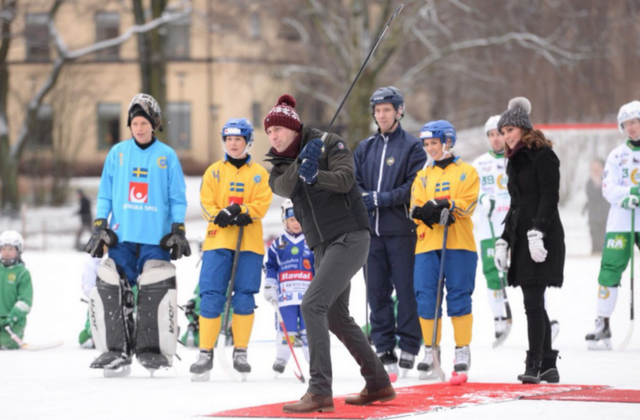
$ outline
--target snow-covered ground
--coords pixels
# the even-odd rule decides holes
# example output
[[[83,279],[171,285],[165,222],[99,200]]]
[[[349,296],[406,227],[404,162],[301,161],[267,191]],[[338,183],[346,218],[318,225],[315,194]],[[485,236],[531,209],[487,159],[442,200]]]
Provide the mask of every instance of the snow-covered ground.
[[[37,352],[17,351],[0,351],[0,416],[1,420],[36,419],[73,419],[110,420],[121,418],[164,420],[186,419],[223,410],[299,399],[307,389],[294,378],[290,365],[280,378],[274,380],[271,368],[275,355],[274,311],[259,294],[255,297],[259,306],[248,355],[253,369],[246,383],[235,383],[226,376],[216,361],[210,383],[194,383],[190,381],[189,367],[196,357],[196,350],[179,347],[180,360],[175,360],[173,370],[156,373],[154,379],[135,361],[129,378],[105,379],[99,371],[87,368],[98,351],[79,349],[76,339],[86,319],[86,304],[81,302],[80,280],[83,254],[71,250],[73,236],[51,232],[47,239],[47,251],[42,250],[43,237],[33,234],[28,237],[24,259],[32,274],[35,293],[33,310],[28,319],[26,341],[36,344],[62,339],[65,345],[55,349]],[[560,334],[554,344],[560,351],[559,370],[563,384],[597,384],[629,389],[640,389],[640,331],[638,326],[631,341],[625,351],[591,352],[586,350],[584,335],[593,328],[600,257],[587,256],[590,246],[586,220],[576,211],[567,210],[562,216],[567,236],[568,255],[565,271],[565,286],[560,290],[549,290],[548,307],[551,317],[560,321]],[[492,350],[493,322],[486,296],[486,286],[479,267],[474,300],[474,333],[470,381],[517,383],[516,376],[523,371],[526,345],[526,326],[520,289],[508,289],[515,325],[511,335],[501,348]],[[514,401],[503,403],[434,412],[413,417],[417,419],[537,419],[541,418],[592,419],[640,419],[640,405],[634,404],[534,401]],[[364,385],[356,364],[342,345],[334,337],[332,345],[335,396],[359,392]],[[197,251],[192,256],[178,261],[179,303],[184,303],[190,298],[198,278]],[[626,273],[617,308],[612,318],[613,342],[616,348],[626,333],[629,319],[629,281]],[[352,281],[351,309],[353,317],[362,325],[365,320],[364,280],[359,276]],[[451,372],[454,347],[451,324],[445,318],[442,344],[444,371]],[[188,236],[194,241],[205,228],[197,207],[190,205],[187,223]],[[280,230],[279,207],[274,203],[267,219],[268,231]],[[407,378],[397,380],[396,387],[424,384],[414,369]],[[56,214],[72,213],[73,207],[64,210],[41,210],[42,218],[56,219]],[[198,180],[192,179],[188,185],[190,203],[197,202]],[[67,216],[60,224],[76,228],[77,219]],[[38,220],[38,212],[32,212],[29,220]],[[15,222],[0,221],[2,229]],[[300,351],[299,357],[304,369],[308,369]],[[186,319],[181,315],[180,326],[186,328]]]

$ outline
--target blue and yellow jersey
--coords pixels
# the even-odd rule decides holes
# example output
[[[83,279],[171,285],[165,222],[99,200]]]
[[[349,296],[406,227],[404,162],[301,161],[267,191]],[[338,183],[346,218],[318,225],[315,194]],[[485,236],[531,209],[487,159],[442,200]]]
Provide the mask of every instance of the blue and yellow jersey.
[[[113,145],[107,156],[103,169],[98,195],[96,217],[107,219],[111,214],[110,227],[117,235],[120,242],[130,242],[154,245],[158,245],[163,237],[170,232],[172,223],[183,223],[187,206],[185,180],[179,159],[172,148],[156,139],[152,145],[145,149],[138,147],[133,139]]]
[[[224,249],[235,250],[237,243],[239,227],[233,226],[222,228],[212,222],[218,213],[223,209],[235,203],[241,206],[243,213],[248,213],[252,218],[254,222],[245,227],[241,244],[241,251],[250,251],[264,256],[263,230],[261,220],[266,214],[272,199],[272,192],[268,184],[269,173],[260,165],[254,162],[250,157],[247,163],[238,169],[225,159],[216,162],[209,167],[203,176],[200,192],[201,209],[203,216],[209,223],[203,250]]]
[[[476,207],[479,191],[479,177],[474,167],[462,161],[459,156],[453,162],[443,169],[431,163],[426,168],[419,171],[412,186],[411,201],[411,208],[423,206],[426,202],[432,199],[445,198],[450,201],[450,210],[456,220],[449,228],[446,249],[454,249],[476,251],[476,247],[473,232],[473,224],[471,217]],[[414,220],[418,223],[416,254],[442,249],[444,226],[438,225],[433,225],[433,230],[428,227],[421,221]]]

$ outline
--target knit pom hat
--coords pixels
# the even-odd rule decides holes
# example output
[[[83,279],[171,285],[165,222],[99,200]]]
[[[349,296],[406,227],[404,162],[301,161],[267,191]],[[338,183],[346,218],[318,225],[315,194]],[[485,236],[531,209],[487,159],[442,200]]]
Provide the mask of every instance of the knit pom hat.
[[[532,108],[529,100],[524,97],[517,97],[510,100],[508,104],[508,108],[501,116],[497,126],[498,131],[502,132],[502,128],[506,126],[512,126],[526,129],[533,130],[533,125],[529,117]]]
[[[297,132],[300,132],[301,128],[301,123],[298,115],[295,110],[296,101],[290,94],[284,94],[278,98],[276,105],[269,111],[264,120],[264,127],[265,131],[272,126],[278,126],[285,127]]]

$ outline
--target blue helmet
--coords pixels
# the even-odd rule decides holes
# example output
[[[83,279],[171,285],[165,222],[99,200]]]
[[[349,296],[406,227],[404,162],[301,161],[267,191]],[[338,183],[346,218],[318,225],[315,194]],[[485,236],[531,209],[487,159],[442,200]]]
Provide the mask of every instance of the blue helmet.
[[[370,99],[370,103],[373,111],[375,109],[375,105],[389,103],[393,105],[397,112],[400,106],[402,106],[402,116],[404,116],[405,111],[404,102],[404,98],[400,91],[396,88],[392,86],[387,87],[382,87],[377,89],[374,93]]]
[[[240,136],[244,137],[247,142],[247,146],[251,146],[253,142],[254,138],[254,131],[253,127],[251,123],[248,119],[244,118],[232,118],[227,121],[223,127],[221,132],[222,136],[223,142],[227,136]]]
[[[455,129],[451,123],[445,120],[439,120],[426,123],[422,128],[420,134],[420,140],[423,140],[431,138],[439,138],[444,145],[447,139],[451,139],[451,147],[455,146],[455,144],[457,137]]]

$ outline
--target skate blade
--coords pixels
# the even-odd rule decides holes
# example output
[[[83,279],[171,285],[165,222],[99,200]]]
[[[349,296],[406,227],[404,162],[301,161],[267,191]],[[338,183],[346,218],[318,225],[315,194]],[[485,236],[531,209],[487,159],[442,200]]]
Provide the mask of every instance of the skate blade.
[[[419,379],[422,380],[431,380],[439,378],[435,370],[436,369],[432,369],[428,371],[420,371],[419,375]]]
[[[191,381],[194,382],[206,382],[210,380],[210,371],[207,371],[201,374],[196,373],[192,373]]]
[[[242,382],[246,382],[247,380],[248,373],[244,372],[246,373],[241,373],[242,376],[241,381]]]
[[[107,378],[111,378],[126,377],[130,375],[131,371],[131,367],[130,365],[126,365],[119,368],[113,369],[109,369],[105,368],[103,371],[103,376]]]
[[[610,340],[608,339],[604,339],[606,340],[594,341],[588,341],[588,349],[592,351],[608,351],[612,350],[612,346]]]

